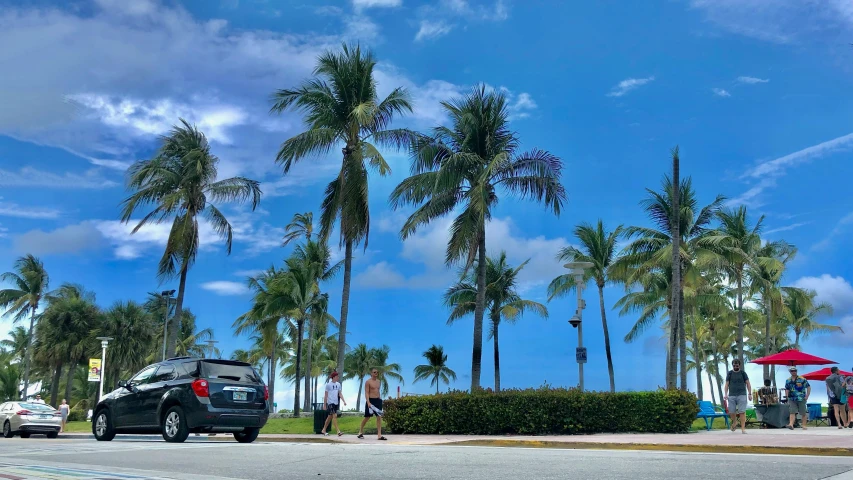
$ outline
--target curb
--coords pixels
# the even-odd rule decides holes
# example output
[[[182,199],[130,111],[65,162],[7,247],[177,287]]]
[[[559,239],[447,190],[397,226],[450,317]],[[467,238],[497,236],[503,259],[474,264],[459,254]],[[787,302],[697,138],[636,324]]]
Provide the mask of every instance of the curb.
[[[759,446],[707,445],[624,443],[561,442],[525,440],[468,440],[464,441],[438,444],[444,446],[475,446],[535,448],[605,450],[671,451],[678,452],[705,453],[750,454],[799,455],[816,456],[853,456],[853,448],[827,447]]]

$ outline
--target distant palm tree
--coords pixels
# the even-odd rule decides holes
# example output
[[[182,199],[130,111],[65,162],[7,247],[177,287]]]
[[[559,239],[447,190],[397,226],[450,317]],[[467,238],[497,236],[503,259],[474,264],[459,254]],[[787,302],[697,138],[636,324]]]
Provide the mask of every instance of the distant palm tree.
[[[373,358],[371,350],[363,343],[358,345],[346,354],[347,364],[345,372],[343,376],[343,380],[358,379],[359,386],[356,407],[356,411],[360,410],[360,404],[363,386],[364,386],[364,378],[368,376],[373,365]]]
[[[34,330],[36,319],[36,313],[43,298],[50,296],[48,274],[42,262],[33,255],[29,254],[17,259],[14,264],[14,272],[7,272],[0,275],[0,281],[13,284],[13,288],[0,290],[0,308],[4,309],[4,315],[12,315],[14,322],[22,321],[28,314],[30,317],[30,324],[27,333],[27,346],[24,361],[22,400],[26,399],[28,392],[33,351],[32,347]]]
[[[483,324],[486,305],[486,226],[499,199],[500,191],[524,198],[531,198],[543,203],[558,215],[566,196],[560,181],[562,163],[559,158],[545,151],[536,149],[523,153],[519,152],[519,140],[517,134],[509,129],[509,115],[507,99],[503,92],[491,90],[481,84],[466,96],[441,104],[452,122],[450,127],[435,127],[432,137],[420,137],[413,148],[412,176],[402,181],[390,195],[390,204],[395,209],[408,204],[418,207],[401,228],[401,237],[405,239],[414,234],[419,228],[454,212],[459,212],[452,224],[445,260],[447,264],[462,262],[466,270],[477,261],[477,295],[474,315],[471,386],[472,392],[480,388]]]
[[[604,336],[605,350],[608,366],[611,392],[615,392],[615,382],[613,365],[611,353],[609,331],[606,316],[606,309],[604,301],[604,286],[617,280],[611,275],[611,267],[617,256],[617,242],[623,234],[623,228],[620,224],[612,231],[607,231],[600,218],[595,226],[586,223],[576,226],[574,233],[579,241],[579,248],[573,246],[565,247],[559,252],[557,259],[561,262],[571,262],[576,261],[593,263],[593,267],[585,271],[585,282],[592,278],[598,288],[601,317]],[[548,287],[549,299],[563,296],[573,291],[576,287],[572,274],[563,274],[554,279]]]
[[[447,366],[448,355],[445,354],[442,346],[433,345],[423,353],[423,357],[427,360],[427,364],[416,366],[414,370],[415,377],[414,382],[425,380],[430,380],[430,386],[435,385],[437,395],[439,392],[440,381],[449,386],[451,380],[456,382],[456,375],[454,371]]]
[[[774,316],[778,316],[783,307],[783,298],[780,284],[786,267],[789,261],[793,259],[797,251],[796,247],[783,241],[769,242],[762,246],[758,256],[777,260],[773,262],[767,262],[763,265],[757,265],[752,271],[749,288],[750,292],[759,294],[761,298],[760,307],[765,311],[765,324],[764,328],[763,357],[772,354],[772,328],[775,322]],[[770,379],[770,365],[763,365],[764,379]]]
[[[179,282],[174,317],[181,318],[188,270],[194,262],[198,253],[200,238],[199,217],[203,216],[225,243],[227,255],[231,252],[233,235],[231,224],[213,202],[250,202],[253,210],[259,205],[261,194],[259,182],[242,177],[217,180],[218,158],[212,154],[206,136],[194,126],[181,119],[181,126],[175,126],[168,136],[162,137],[162,144],[154,158],[133,164],[129,170],[128,188],[136,191],[123,201],[121,220],[125,223],[130,223],[135,212],[146,207],[154,207],[132,229],[133,234],[149,223],[162,223],[171,220],[172,224],[164,253],[159,263],[158,274],[161,282],[179,276]],[[173,357],[177,348],[178,322],[170,322],[168,332],[167,357]]]
[[[140,304],[133,301],[118,301],[106,310],[100,323],[93,337],[100,336],[112,337],[107,353],[104,375],[106,385],[115,385],[122,374],[132,375],[149,363],[146,353],[153,352],[158,357],[159,350],[153,341],[158,325]]]
[[[285,233],[283,243],[283,247],[294,241],[303,237],[306,241],[310,241],[312,239],[313,231],[313,212],[307,212],[294,214],[292,221],[285,227]]]
[[[219,349],[207,343],[208,340],[212,340],[214,337],[213,329],[209,327],[201,330],[197,330],[196,325],[196,317],[188,308],[182,311],[180,319],[180,324],[175,354],[178,356],[194,356],[204,358],[210,357],[216,358],[222,355]]]
[[[526,266],[528,260],[514,268],[508,264],[505,251],[495,258],[487,258],[486,277],[486,307],[491,326],[489,336],[493,340],[494,352],[495,390],[500,392],[499,326],[501,322],[514,323],[527,311],[532,311],[544,318],[548,317],[547,307],[535,301],[523,299],[517,291],[518,274]],[[462,281],[449,288],[445,295],[445,303],[452,308],[447,324],[452,324],[457,320],[475,312],[477,295],[476,268],[463,273]]]
[[[28,333],[25,327],[18,325],[8,332],[8,338],[0,341],[0,347],[8,349],[11,355],[13,360],[23,363],[25,357],[28,344]]]
[[[4,362],[0,362],[0,402],[10,401],[18,398],[21,379],[20,364],[6,361]]]
[[[335,145],[343,145],[341,166],[334,180],[328,184],[322,204],[320,224],[321,236],[324,240],[328,238],[336,221],[340,220],[340,241],[345,247],[343,289],[341,304],[339,343],[345,345],[346,341],[353,247],[361,243],[367,248],[369,233],[368,182],[368,168],[383,176],[388,175],[391,169],[375,145],[399,148],[409,144],[413,135],[405,129],[391,130],[387,129],[394,117],[413,110],[409,94],[404,88],[396,88],[384,99],[379,98],[373,73],[376,62],[371,52],[356,46],[343,45],[340,52],[328,51],[320,56],[314,72],[315,77],[295,89],[282,89],[274,92],[271,112],[280,113],[291,108],[303,112],[308,129],[284,142],[276,157],[286,176],[294,164],[306,158],[317,158],[329,153]],[[344,372],[345,348],[338,348],[337,370]]]
[[[821,315],[832,315],[833,307],[829,304],[816,302],[816,292],[795,287],[782,287],[784,298],[784,314],[785,322],[795,335],[794,348],[799,349],[800,340],[808,338],[811,334],[837,332],[843,331],[840,326],[821,324],[815,320]]]
[[[373,363],[372,368],[378,369],[380,376],[379,378],[381,386],[381,394],[387,397],[390,387],[388,379],[390,378],[404,385],[404,379],[400,373],[402,369],[398,363],[389,363],[390,347],[386,345],[381,346],[383,347],[371,349],[371,355],[373,359]]]

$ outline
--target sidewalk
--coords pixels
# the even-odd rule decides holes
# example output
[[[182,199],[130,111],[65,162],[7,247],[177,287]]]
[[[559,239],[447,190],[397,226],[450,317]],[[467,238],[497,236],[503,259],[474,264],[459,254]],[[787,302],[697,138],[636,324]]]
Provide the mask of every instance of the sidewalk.
[[[834,427],[813,427],[808,430],[766,429],[751,429],[744,435],[739,430],[735,433],[725,430],[704,431],[686,434],[607,434],[564,436],[500,436],[426,435],[387,435],[388,441],[380,444],[400,445],[434,445],[479,446],[546,448],[656,450],[729,453],[763,453],[805,455],[853,456],[853,429],[840,430]],[[259,436],[258,441],[271,442],[365,444],[379,444],[374,435],[367,435],[360,441],[353,433],[340,437],[332,436],[285,434],[264,434]],[[230,434],[219,434],[212,437],[205,435],[189,437],[193,441],[234,441]],[[158,435],[119,435],[117,439],[159,439]],[[62,434],[60,438],[82,439],[93,438],[90,434]]]

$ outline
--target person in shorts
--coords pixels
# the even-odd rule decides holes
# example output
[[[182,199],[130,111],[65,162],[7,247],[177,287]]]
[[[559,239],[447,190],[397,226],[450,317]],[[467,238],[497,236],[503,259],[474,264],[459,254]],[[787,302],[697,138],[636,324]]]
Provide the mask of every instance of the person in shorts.
[[[324,407],[327,411],[328,415],[323,428],[321,432],[324,436],[328,436],[327,429],[331,421],[339,436],[343,435],[338,424],[338,418],[339,406],[342,401],[345,406],[346,404],[342,394],[342,387],[338,380],[339,373],[334,370],[330,376],[330,381],[325,385],[324,403]]]
[[[731,419],[731,429],[733,433],[737,428],[737,419],[740,418],[741,429],[744,434],[746,433],[746,413],[747,401],[752,401],[752,390],[750,382],[746,372],[742,370],[742,366],[739,359],[734,359],[732,363],[732,370],[728,372],[725,385],[725,398]]]
[[[793,430],[797,413],[800,414],[802,420],[802,428],[806,431],[808,419],[807,402],[811,392],[811,388],[808,380],[798,375],[798,371],[796,366],[791,366],[789,369],[791,376],[785,383],[785,389],[787,393],[787,399],[789,411],[789,420],[788,429]]]
[[[379,370],[375,368],[371,370],[371,378],[366,381],[364,386],[365,398],[365,409],[364,418],[361,423],[359,430],[358,439],[364,439],[363,430],[368,420],[374,416],[376,417],[377,439],[383,441],[388,440],[382,434],[382,400],[380,394],[380,390],[381,384],[379,378]]]
[[[831,375],[825,379],[827,394],[830,406],[834,411],[835,418],[839,429],[843,429],[848,422],[846,409],[846,405],[842,402],[842,398],[845,392],[844,387],[844,377],[840,375],[838,367],[831,367]]]

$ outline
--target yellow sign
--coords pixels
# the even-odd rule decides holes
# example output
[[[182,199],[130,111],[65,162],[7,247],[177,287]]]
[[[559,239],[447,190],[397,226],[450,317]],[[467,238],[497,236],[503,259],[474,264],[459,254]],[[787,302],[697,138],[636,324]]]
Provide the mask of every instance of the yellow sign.
[[[101,367],[101,359],[89,359],[89,367],[88,382],[96,382],[100,381]]]

